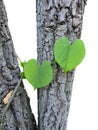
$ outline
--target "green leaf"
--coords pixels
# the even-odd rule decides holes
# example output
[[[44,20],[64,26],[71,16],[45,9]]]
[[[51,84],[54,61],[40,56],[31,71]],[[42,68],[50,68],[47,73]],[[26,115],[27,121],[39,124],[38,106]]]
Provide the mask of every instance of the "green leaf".
[[[21,78],[24,79],[26,78],[24,72],[21,72]]]
[[[38,62],[34,59],[31,59],[31,61],[30,59],[24,67],[24,71],[26,79],[33,85],[34,89],[39,88],[40,88],[44,87],[50,83],[53,77],[52,67],[51,66],[49,62],[48,61],[44,61],[41,66],[36,63]]]
[[[75,68],[75,67],[81,63],[85,55],[85,49],[83,41],[79,39],[75,40],[73,44],[70,44],[70,43],[66,37],[61,37],[63,38],[58,39],[55,44],[54,51],[55,59],[56,61],[61,67],[64,71],[66,74],[69,70],[70,71]]]
[[[25,64],[26,66],[26,61],[22,62],[20,62],[20,66],[24,68]]]

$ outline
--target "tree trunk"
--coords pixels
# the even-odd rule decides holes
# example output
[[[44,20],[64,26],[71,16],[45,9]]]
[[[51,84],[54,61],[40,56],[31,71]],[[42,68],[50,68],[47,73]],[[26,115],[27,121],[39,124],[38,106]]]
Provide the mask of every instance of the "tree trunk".
[[[10,90],[14,90],[15,88],[15,87],[20,79],[20,71],[19,69],[17,60],[16,55],[14,51],[13,43],[11,37],[8,26],[7,21],[7,16],[6,14],[4,5],[2,0],[0,0],[0,119],[1,117],[2,119],[2,114],[4,109],[6,105],[2,102],[3,100],[9,92]],[[29,103],[29,99],[25,90],[23,86],[22,81],[21,83],[18,90],[5,115],[4,119],[4,123],[3,123],[1,118],[0,120],[0,130],[37,130],[36,125],[36,123],[33,114],[31,113],[31,109]]]
[[[43,60],[45,60],[52,61],[54,58],[53,49],[55,41],[60,37],[65,36],[72,42],[81,36],[82,22],[83,18],[84,10],[86,4],[86,0],[37,0],[37,34],[38,42],[37,40],[38,50],[38,60],[40,64],[41,64]],[[71,95],[72,91],[72,86],[74,75],[74,70],[65,74],[63,72],[61,68],[56,64],[53,65],[54,77],[52,83],[50,83],[47,87],[39,89],[38,92],[38,115],[39,129],[42,130],[66,130],[67,124],[68,115],[70,106]]]

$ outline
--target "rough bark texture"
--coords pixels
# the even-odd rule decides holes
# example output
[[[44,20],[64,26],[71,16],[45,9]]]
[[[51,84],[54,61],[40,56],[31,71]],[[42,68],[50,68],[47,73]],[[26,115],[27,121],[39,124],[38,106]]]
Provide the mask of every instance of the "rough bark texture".
[[[38,47],[38,60],[40,64],[41,64],[43,60],[45,60],[52,61],[54,58],[53,49],[55,41],[60,37],[65,36],[66,36],[72,43],[75,39],[80,38],[81,34],[82,22],[84,10],[86,4],[86,0],[37,0],[37,33],[38,39],[37,43]],[[74,74],[74,70],[65,74],[63,72],[58,66],[59,65],[55,64],[53,65],[54,77],[54,78],[52,82],[46,87],[38,90],[38,109],[39,115],[38,119],[39,123],[39,129],[42,130],[66,130],[68,114],[69,112],[70,103],[72,90],[72,86]]]
[[[20,71],[18,65],[18,64],[14,50],[13,44],[10,33],[8,27],[7,20],[7,16],[6,14],[4,5],[2,0],[0,0],[0,119],[2,116],[2,114],[5,106],[2,101],[7,94],[10,90],[14,90],[16,85],[18,82],[20,78]],[[7,112],[6,111],[4,126],[3,130],[36,130],[36,125],[34,117],[32,113],[31,114],[31,109],[29,103],[29,98],[27,97],[26,90],[25,92],[22,82],[10,106]],[[0,130],[1,130],[2,123],[0,121]]]

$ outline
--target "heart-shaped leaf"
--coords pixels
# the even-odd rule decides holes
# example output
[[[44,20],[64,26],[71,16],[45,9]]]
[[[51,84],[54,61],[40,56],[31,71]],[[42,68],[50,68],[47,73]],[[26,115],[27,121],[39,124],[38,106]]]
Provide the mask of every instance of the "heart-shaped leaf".
[[[83,59],[85,55],[85,49],[83,41],[79,39],[75,40],[73,44],[70,44],[70,43],[66,37],[64,37],[60,38],[60,39],[56,41],[54,49],[54,53],[56,62],[61,66],[65,73],[66,73],[71,70],[75,68],[76,66],[80,64]]]
[[[29,60],[26,64],[25,63],[24,70],[25,76],[28,81],[33,85],[34,89],[44,87],[50,83],[52,79],[53,75],[52,68],[49,62],[48,61],[44,61],[41,66],[38,65],[36,60],[34,59]]]

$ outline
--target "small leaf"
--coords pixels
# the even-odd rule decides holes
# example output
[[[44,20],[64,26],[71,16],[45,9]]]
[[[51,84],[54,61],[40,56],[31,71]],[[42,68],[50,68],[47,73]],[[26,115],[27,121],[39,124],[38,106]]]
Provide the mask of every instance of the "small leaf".
[[[21,72],[21,77],[22,79],[26,79],[24,72]]]
[[[35,59],[31,59],[31,61],[30,59],[24,67],[24,71],[26,79],[33,85],[34,89],[44,87],[50,83],[52,79],[53,75],[52,68],[49,62],[48,61],[44,61],[41,66],[38,65],[36,60]]]
[[[85,49],[83,41],[78,39],[73,42],[75,43],[71,44],[70,43],[66,37],[63,37],[61,38],[60,39],[56,41],[55,45],[54,50],[55,59],[57,62],[61,67],[64,71],[66,74],[69,70],[70,71],[76,67],[76,66],[80,64],[83,59],[85,55]]]
[[[20,62],[20,66],[24,68],[24,65],[26,65],[26,61],[22,62]]]

